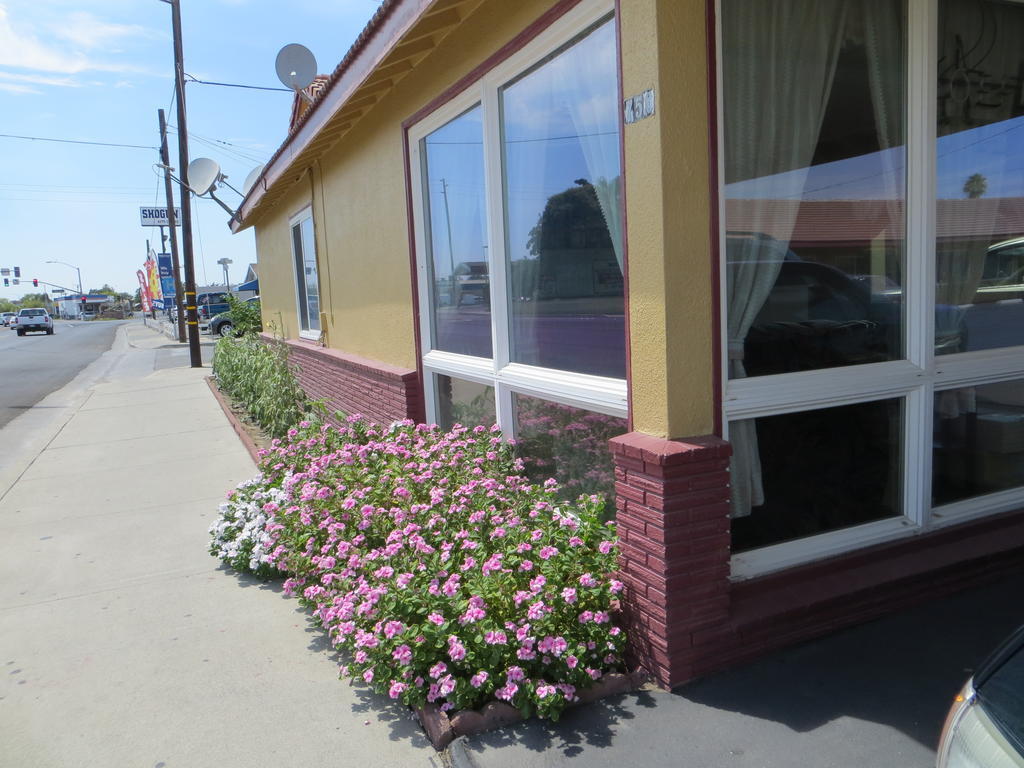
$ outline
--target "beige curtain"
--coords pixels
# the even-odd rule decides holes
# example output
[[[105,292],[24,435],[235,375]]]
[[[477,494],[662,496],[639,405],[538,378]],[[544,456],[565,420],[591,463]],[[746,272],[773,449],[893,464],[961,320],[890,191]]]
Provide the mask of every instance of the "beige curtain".
[[[757,180],[757,197],[744,203],[750,207],[749,232],[742,237],[727,232],[727,314],[730,378],[744,378],[743,349],[747,334],[778,276],[799,207],[776,204],[792,190],[792,174],[787,183],[776,177],[783,172],[805,170],[811,165],[832,87],[847,13],[848,0],[726,0],[722,13],[725,123],[725,182]],[[732,514],[736,517],[749,515],[752,507],[764,502],[755,422],[751,420],[731,423],[729,435],[734,450],[731,464]],[[727,230],[729,204],[725,203]]]

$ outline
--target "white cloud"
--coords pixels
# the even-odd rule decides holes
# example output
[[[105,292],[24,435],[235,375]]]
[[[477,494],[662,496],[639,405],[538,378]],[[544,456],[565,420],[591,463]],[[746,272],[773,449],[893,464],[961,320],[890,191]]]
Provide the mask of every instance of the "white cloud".
[[[107,55],[120,52],[111,45],[117,41],[136,41],[142,38],[160,37],[161,33],[136,25],[106,23],[89,13],[75,12],[52,22],[52,30],[38,30],[41,26],[19,17],[15,19],[11,15],[6,4],[0,2],[0,67],[68,75],[74,75],[87,71],[99,71],[123,73],[146,73],[144,69],[122,61],[105,61],[91,56],[90,51],[100,49]],[[38,84],[67,85],[72,83],[43,83],[37,80]]]
[[[11,83],[0,82],[0,91],[4,91],[12,93],[27,94],[39,94],[42,93],[38,90],[29,86]]]
[[[38,85],[46,85],[64,87],[81,87],[80,83],[71,78],[54,76],[25,74],[17,74],[9,72],[0,71],[0,81],[11,81],[17,83],[30,83]]]
[[[127,38],[152,37],[154,33],[141,26],[109,23],[105,22],[86,12],[78,12],[70,15],[67,20],[67,24],[55,30],[55,34],[60,38],[68,41],[86,50],[90,50],[102,47],[109,50],[112,42]]]

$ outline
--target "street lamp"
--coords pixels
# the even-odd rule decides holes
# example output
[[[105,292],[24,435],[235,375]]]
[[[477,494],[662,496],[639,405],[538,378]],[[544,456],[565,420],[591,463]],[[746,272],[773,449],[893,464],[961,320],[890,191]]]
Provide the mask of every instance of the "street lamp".
[[[81,296],[83,288],[82,285],[80,269],[76,266],[63,261],[55,260],[47,260],[46,263],[55,263],[64,265],[76,269],[78,277],[78,291]]]

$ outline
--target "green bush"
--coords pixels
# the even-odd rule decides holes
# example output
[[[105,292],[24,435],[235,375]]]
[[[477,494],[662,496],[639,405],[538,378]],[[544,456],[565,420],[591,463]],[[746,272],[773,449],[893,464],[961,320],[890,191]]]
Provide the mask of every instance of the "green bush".
[[[258,300],[248,301],[239,299],[228,294],[227,301],[229,308],[227,314],[234,329],[235,334],[239,336],[257,333],[263,330],[260,304]]]
[[[288,349],[284,342],[262,338],[251,333],[236,338],[226,337],[217,342],[214,353],[213,372],[217,385],[248,412],[249,416],[271,437],[282,437],[313,408],[288,364]]]

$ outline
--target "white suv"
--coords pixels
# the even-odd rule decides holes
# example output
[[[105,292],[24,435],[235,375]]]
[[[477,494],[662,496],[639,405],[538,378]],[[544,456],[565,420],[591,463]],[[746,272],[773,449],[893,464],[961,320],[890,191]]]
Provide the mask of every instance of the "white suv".
[[[53,325],[53,321],[45,309],[39,308],[25,308],[20,310],[13,326],[19,336],[23,336],[29,331],[42,331],[49,335],[54,334]]]

